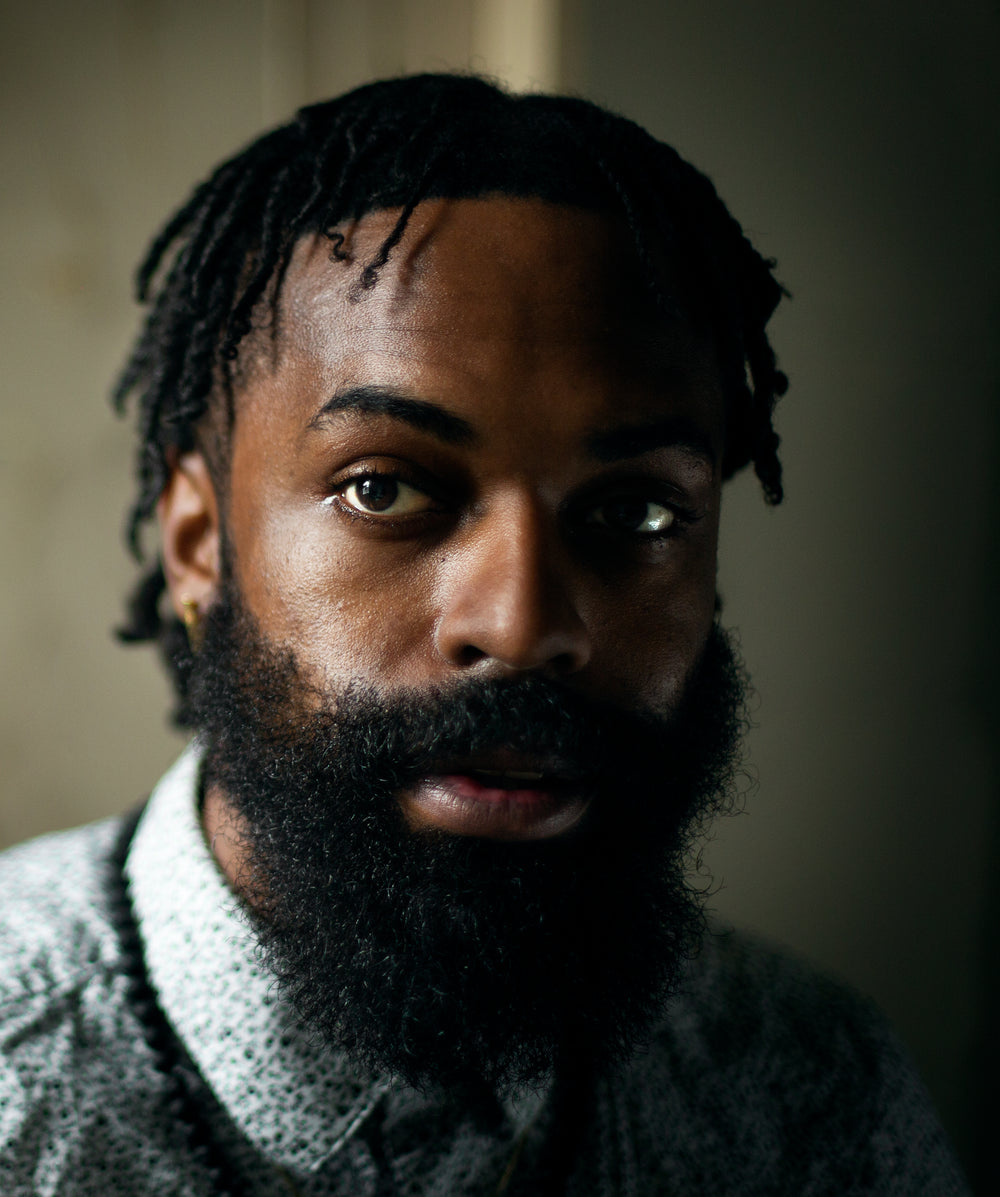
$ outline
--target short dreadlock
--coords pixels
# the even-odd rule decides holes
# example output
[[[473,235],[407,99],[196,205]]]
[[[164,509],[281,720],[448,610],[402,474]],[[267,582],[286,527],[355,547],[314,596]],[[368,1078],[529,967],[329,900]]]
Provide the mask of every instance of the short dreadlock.
[[[670,318],[682,313],[714,337],[722,370],[727,415],[724,478],[752,462],[770,504],[782,501],[781,469],[772,417],[775,401],[787,388],[764,330],[784,291],[772,274],[774,265],[754,249],[705,176],[634,123],[581,99],[534,94],[513,96],[480,76],[425,74],[372,83],[333,100],[301,109],[292,122],[269,132],[217,168],[155,238],[137,273],[137,296],[152,309],[113,395],[120,412],[134,393],[138,409],[137,494],[129,514],[126,539],[137,560],[144,560],[140,537],[169,476],[169,455],[196,447],[198,424],[210,410],[231,428],[239,351],[263,305],[275,305],[292,251],[302,236],[327,235],[336,258],[343,239],[336,225],[375,210],[400,209],[394,227],[355,281],[354,300],[373,288],[418,202],[429,197],[470,198],[492,193],[544,199],[617,215],[626,221],[651,300]],[[159,610],[166,579],[159,561],[148,569],[131,596],[123,640],[160,642],[183,702],[190,662],[180,622]],[[664,250],[674,283],[663,279]]]

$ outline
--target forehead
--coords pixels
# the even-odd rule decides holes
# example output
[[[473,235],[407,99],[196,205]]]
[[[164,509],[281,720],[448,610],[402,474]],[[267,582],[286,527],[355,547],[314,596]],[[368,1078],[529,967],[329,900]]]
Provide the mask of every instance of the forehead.
[[[621,222],[601,214],[541,200],[497,197],[424,201],[414,210],[405,232],[371,290],[361,291],[358,278],[395,226],[399,210],[374,212],[338,228],[344,239],[336,258],[328,238],[316,235],[298,243],[282,286],[266,375],[290,382],[277,397],[274,386],[247,386],[247,400],[283,407],[333,393],[339,387],[372,381],[488,412],[543,401],[556,422],[573,418],[573,392],[590,394],[588,419],[593,420],[597,392],[603,393],[609,417],[619,414],[623,401],[646,407],[679,390],[713,395],[718,409],[710,418],[721,426],[722,406],[715,349],[683,320],[666,318],[656,307],[638,265],[630,234]]]
[[[404,312],[460,305],[465,329],[472,334],[478,321],[492,334],[496,315],[531,314],[556,326],[576,325],[580,338],[599,336],[618,299],[628,301],[630,317],[651,316],[623,227],[601,214],[533,199],[493,197],[476,199],[423,201],[410,217],[402,241],[380,273],[378,284],[363,294],[356,289],[360,269],[373,258],[397,222],[399,210],[377,211],[339,228],[345,260],[339,271],[330,272],[329,241],[317,236],[298,245],[282,295],[283,332],[309,325],[311,317],[335,315],[342,326],[353,326]]]

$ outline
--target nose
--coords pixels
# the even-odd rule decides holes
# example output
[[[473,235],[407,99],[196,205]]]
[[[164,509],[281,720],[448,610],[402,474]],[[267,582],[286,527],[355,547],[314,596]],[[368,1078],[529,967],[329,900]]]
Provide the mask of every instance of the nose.
[[[562,676],[584,668],[591,656],[589,631],[574,602],[572,561],[555,528],[548,529],[544,514],[529,502],[513,502],[474,522],[452,558],[442,582],[441,609],[435,628],[435,647],[442,658],[456,668],[484,670],[490,667],[501,674],[539,669]]]

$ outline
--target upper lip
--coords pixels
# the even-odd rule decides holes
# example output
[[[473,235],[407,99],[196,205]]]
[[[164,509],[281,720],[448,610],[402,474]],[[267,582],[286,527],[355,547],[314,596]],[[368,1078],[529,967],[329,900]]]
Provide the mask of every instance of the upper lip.
[[[427,772],[438,775],[460,775],[481,773],[523,780],[546,780],[575,781],[582,778],[584,772],[563,759],[549,755],[538,755],[507,748],[499,748],[463,757],[444,758],[434,762]]]

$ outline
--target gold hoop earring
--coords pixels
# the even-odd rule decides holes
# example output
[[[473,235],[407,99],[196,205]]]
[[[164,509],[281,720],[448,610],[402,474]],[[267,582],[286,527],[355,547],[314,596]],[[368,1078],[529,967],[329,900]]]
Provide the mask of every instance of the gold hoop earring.
[[[201,613],[196,600],[184,597],[180,601],[183,610],[182,617],[190,647],[193,653],[199,653],[203,642],[204,632]]]

